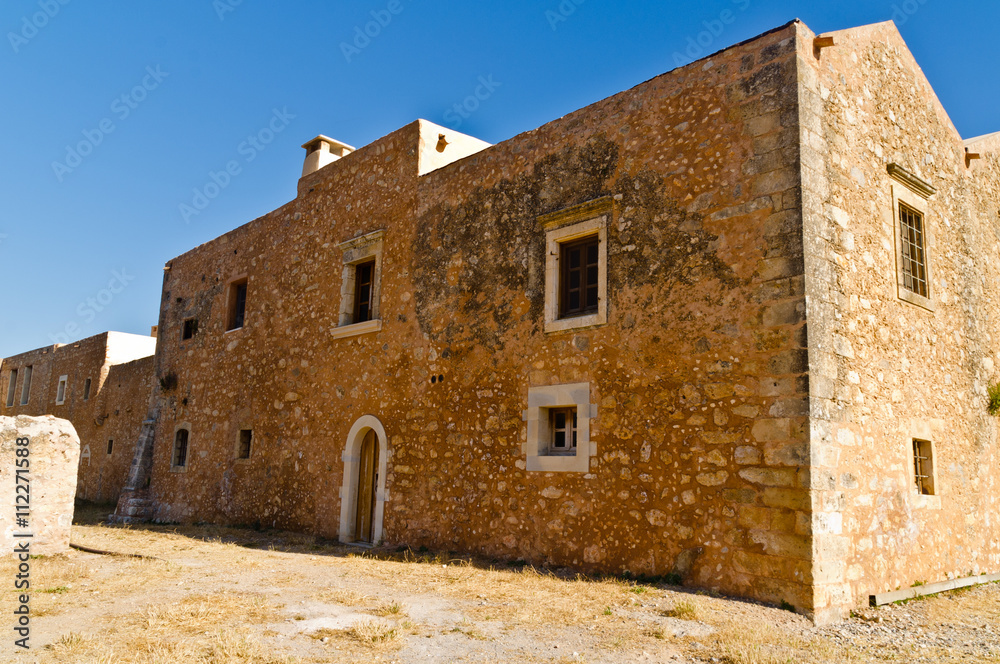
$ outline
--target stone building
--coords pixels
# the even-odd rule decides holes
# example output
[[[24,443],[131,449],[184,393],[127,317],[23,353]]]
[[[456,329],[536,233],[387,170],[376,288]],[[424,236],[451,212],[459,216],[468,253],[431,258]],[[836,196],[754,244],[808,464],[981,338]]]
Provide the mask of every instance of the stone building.
[[[152,396],[119,509],[122,518],[250,524],[307,531],[346,542],[425,546],[581,569],[681,576],[686,584],[775,603],[788,602],[821,623],[836,619],[877,591],[1000,570],[999,427],[986,408],[986,387],[997,382],[1000,271],[1000,134],[963,141],[891,22],[818,35],[798,20],[493,146],[421,119],[359,149],[322,135],[310,142],[295,200],[167,263],[164,275]]]
[[[142,422],[147,412],[153,374],[155,337],[114,332],[106,332],[69,344],[56,344],[3,359],[0,368],[0,416],[34,416],[51,415],[71,422],[79,435],[79,472],[75,483],[76,498],[101,503],[116,502],[123,488]]]

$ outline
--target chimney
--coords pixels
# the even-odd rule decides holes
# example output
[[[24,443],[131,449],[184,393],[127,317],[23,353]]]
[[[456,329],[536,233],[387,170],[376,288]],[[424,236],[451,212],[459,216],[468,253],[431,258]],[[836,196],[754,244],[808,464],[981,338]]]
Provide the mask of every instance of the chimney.
[[[354,151],[354,147],[323,135],[319,135],[301,146],[307,151],[302,172],[302,178],[310,174]]]

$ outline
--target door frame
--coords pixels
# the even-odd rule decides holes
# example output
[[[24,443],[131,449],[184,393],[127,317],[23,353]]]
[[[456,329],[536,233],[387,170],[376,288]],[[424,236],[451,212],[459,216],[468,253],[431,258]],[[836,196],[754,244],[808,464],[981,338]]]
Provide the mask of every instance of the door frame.
[[[364,415],[354,423],[347,437],[342,459],[344,463],[343,478],[340,494],[341,502],[339,541],[343,543],[354,543],[356,519],[361,446],[368,431],[375,431],[378,447],[378,481],[375,494],[372,534],[372,544],[378,544],[382,539],[384,508],[388,495],[385,487],[388,452],[387,437],[382,423],[374,415]]]

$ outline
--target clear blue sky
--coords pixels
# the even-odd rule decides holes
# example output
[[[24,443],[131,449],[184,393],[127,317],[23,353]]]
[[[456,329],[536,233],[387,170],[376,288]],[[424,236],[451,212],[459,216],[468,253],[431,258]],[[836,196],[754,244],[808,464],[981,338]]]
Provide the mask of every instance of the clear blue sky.
[[[496,143],[674,68],[708,23],[715,31],[704,55],[801,17],[817,33],[902,17],[897,23],[963,137],[1000,130],[1000,84],[998,80],[1000,3],[929,0],[842,0],[835,2],[776,0],[704,0],[692,3],[561,0],[515,0],[450,3],[437,0],[305,0],[283,3],[254,0],[188,0],[181,2],[82,0],[6,0],[0,10],[3,156],[0,160],[0,357],[110,329],[145,334],[156,320],[164,262],[293,199],[307,139],[322,133],[359,147],[421,117]],[[211,201],[195,201],[193,190],[211,185],[210,175],[235,159],[241,168]],[[447,111],[475,91],[481,77],[491,82],[491,93],[467,119]],[[270,125],[275,110],[295,116],[275,119],[273,141],[266,145],[243,143]],[[380,17],[376,37],[354,43],[358,30]],[[180,205],[205,207],[185,220]],[[714,22],[728,9],[730,23]]]

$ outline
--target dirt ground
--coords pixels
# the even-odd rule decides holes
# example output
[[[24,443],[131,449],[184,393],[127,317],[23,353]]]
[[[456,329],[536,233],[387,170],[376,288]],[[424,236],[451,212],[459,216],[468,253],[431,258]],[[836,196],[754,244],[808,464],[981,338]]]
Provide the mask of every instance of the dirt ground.
[[[372,551],[325,542],[309,536],[206,526],[109,527],[100,523],[107,510],[79,510],[72,542],[87,547],[150,557],[136,558],[80,552],[32,560],[31,650],[16,649],[11,629],[0,649],[0,661],[117,664],[387,662],[643,662],[753,664],[805,662],[1000,662],[1000,585],[994,584],[863,612],[845,623],[821,629],[789,611],[695,592],[684,588],[612,578],[582,578],[567,570],[541,570],[432,552]],[[0,613],[11,618],[17,595],[10,582],[1,597]],[[14,563],[0,562],[0,574],[14,579]]]

